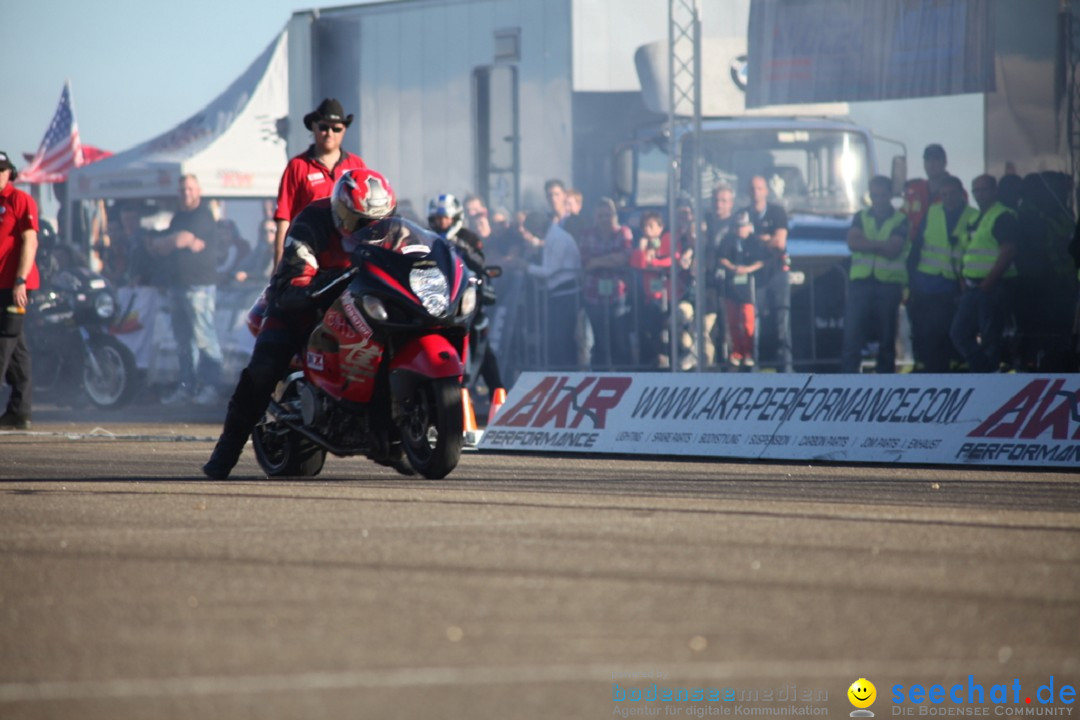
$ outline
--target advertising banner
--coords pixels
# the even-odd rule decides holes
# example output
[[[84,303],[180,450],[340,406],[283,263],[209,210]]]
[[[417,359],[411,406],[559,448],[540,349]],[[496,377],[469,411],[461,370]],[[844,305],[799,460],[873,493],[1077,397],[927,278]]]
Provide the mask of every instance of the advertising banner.
[[[990,0],[752,0],[748,41],[747,106],[845,101],[865,101],[988,92],[995,91],[994,52]]]
[[[921,464],[1014,465],[1068,468],[1080,467],[1080,375],[920,375],[686,374],[524,373],[481,440],[480,450],[499,450],[693,456],[718,458]]]

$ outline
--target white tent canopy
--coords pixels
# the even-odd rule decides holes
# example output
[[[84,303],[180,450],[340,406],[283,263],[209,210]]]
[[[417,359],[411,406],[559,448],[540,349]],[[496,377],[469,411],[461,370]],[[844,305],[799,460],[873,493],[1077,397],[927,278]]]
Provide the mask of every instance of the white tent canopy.
[[[282,32],[238,79],[201,111],[166,133],[106,159],[72,171],[69,178],[69,196],[72,200],[106,198],[111,199],[175,196],[181,175],[193,174],[198,177],[204,196],[223,198],[276,197],[279,180],[287,160],[285,140],[278,135],[278,121],[288,116],[287,32]]]

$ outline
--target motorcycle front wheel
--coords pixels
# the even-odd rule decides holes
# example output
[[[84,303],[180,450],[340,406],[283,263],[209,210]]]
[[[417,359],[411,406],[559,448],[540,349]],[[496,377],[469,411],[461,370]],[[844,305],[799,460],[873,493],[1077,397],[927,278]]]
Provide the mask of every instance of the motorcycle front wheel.
[[[90,338],[88,349],[90,356],[85,359],[82,372],[83,386],[87,396],[95,406],[103,408],[118,408],[127,404],[135,394],[137,381],[137,370],[134,356],[129,348],[120,341],[109,335],[103,335]]]
[[[403,448],[410,464],[419,474],[430,479],[442,479],[458,465],[463,445],[463,423],[461,385],[455,378],[444,378],[418,384],[411,398],[400,398],[403,412],[397,423]]]
[[[326,450],[306,438],[275,418],[268,411],[259,423],[253,428],[252,440],[257,462],[268,477],[314,477],[320,473],[326,458]],[[291,396],[295,396],[295,386],[290,386],[280,403],[288,406]]]

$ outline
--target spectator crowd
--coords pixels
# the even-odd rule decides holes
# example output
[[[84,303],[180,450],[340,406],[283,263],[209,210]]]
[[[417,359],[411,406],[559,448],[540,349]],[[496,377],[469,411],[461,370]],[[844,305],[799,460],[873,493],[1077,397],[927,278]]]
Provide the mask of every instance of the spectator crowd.
[[[489,215],[479,198],[471,198],[470,226],[484,239],[490,263],[522,274],[512,283],[513,338],[503,348],[505,366],[561,369],[634,370],[667,368],[754,371],[760,368],[793,372],[791,261],[787,251],[789,220],[784,207],[772,199],[765,176],[754,176],[745,187],[745,206],[737,207],[738,189],[722,183],[713,188],[712,204],[698,228],[690,197],[680,197],[669,228],[659,212],[643,212],[635,228],[620,223],[615,203],[603,197],[582,214],[580,194],[556,179],[546,183],[548,207],[544,213],[520,213],[513,220],[503,208]],[[1077,368],[1079,242],[1069,201],[1072,181],[1062,173],[980,175],[968,186],[946,171],[947,157],[943,147],[933,143],[924,150],[925,178],[908,181],[899,200],[888,177],[874,177],[869,185],[868,207],[853,216],[846,237],[849,252],[842,344],[832,366],[843,372],[1074,372]],[[695,341],[696,278],[704,278],[702,347]],[[898,348],[910,348],[909,362],[903,363]]]
[[[622,223],[616,202],[601,197],[583,209],[583,194],[555,179],[546,182],[547,208],[513,213],[502,207],[488,209],[479,195],[464,197],[466,226],[481,239],[488,264],[503,268],[497,284],[503,331],[497,345],[501,363],[511,378],[524,369],[621,371],[660,369],[793,372],[801,364],[792,345],[792,270],[787,245],[790,222],[784,207],[771,197],[767,178],[755,175],[743,188],[717,184],[698,227],[691,197],[679,197],[671,223],[655,210],[637,214],[633,226]],[[878,176],[871,181],[867,207],[853,216],[846,236],[849,250],[842,346],[831,365],[843,372],[1072,371],[1077,370],[1077,244],[1069,178],[1059,173],[977,177],[968,185],[948,173],[945,149],[931,144],[924,152],[925,179],[907,181],[902,198],[895,199],[891,179]],[[204,332],[213,326],[211,288],[250,286],[255,294],[267,282],[281,248],[284,218],[268,202],[254,242],[247,240],[234,222],[223,217],[217,202],[198,200],[197,178],[187,177],[176,214],[183,219],[199,208],[199,243],[194,243],[175,219],[162,231],[148,230],[148,206],[135,201],[99,202],[88,225],[94,266],[118,286],[156,286],[171,297],[175,315],[191,320],[181,325],[183,401],[192,401],[193,388],[217,385],[221,352]],[[64,264],[64,247],[52,247],[50,264]],[[328,111],[323,107],[304,121],[321,122]],[[695,330],[699,311],[705,336],[698,343]],[[694,284],[699,277],[705,283],[700,297]],[[910,366],[898,349],[911,349]],[[412,208],[404,202],[398,212],[409,215]]]

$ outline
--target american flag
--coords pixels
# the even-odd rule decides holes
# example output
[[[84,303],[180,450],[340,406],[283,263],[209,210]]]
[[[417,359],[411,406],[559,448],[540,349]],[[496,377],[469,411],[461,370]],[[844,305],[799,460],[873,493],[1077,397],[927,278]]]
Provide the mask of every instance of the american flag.
[[[64,86],[59,103],[48,129],[35,156],[26,169],[19,172],[19,180],[31,183],[52,183],[65,181],[70,170],[85,164],[83,151],[71,99],[69,80]]]

